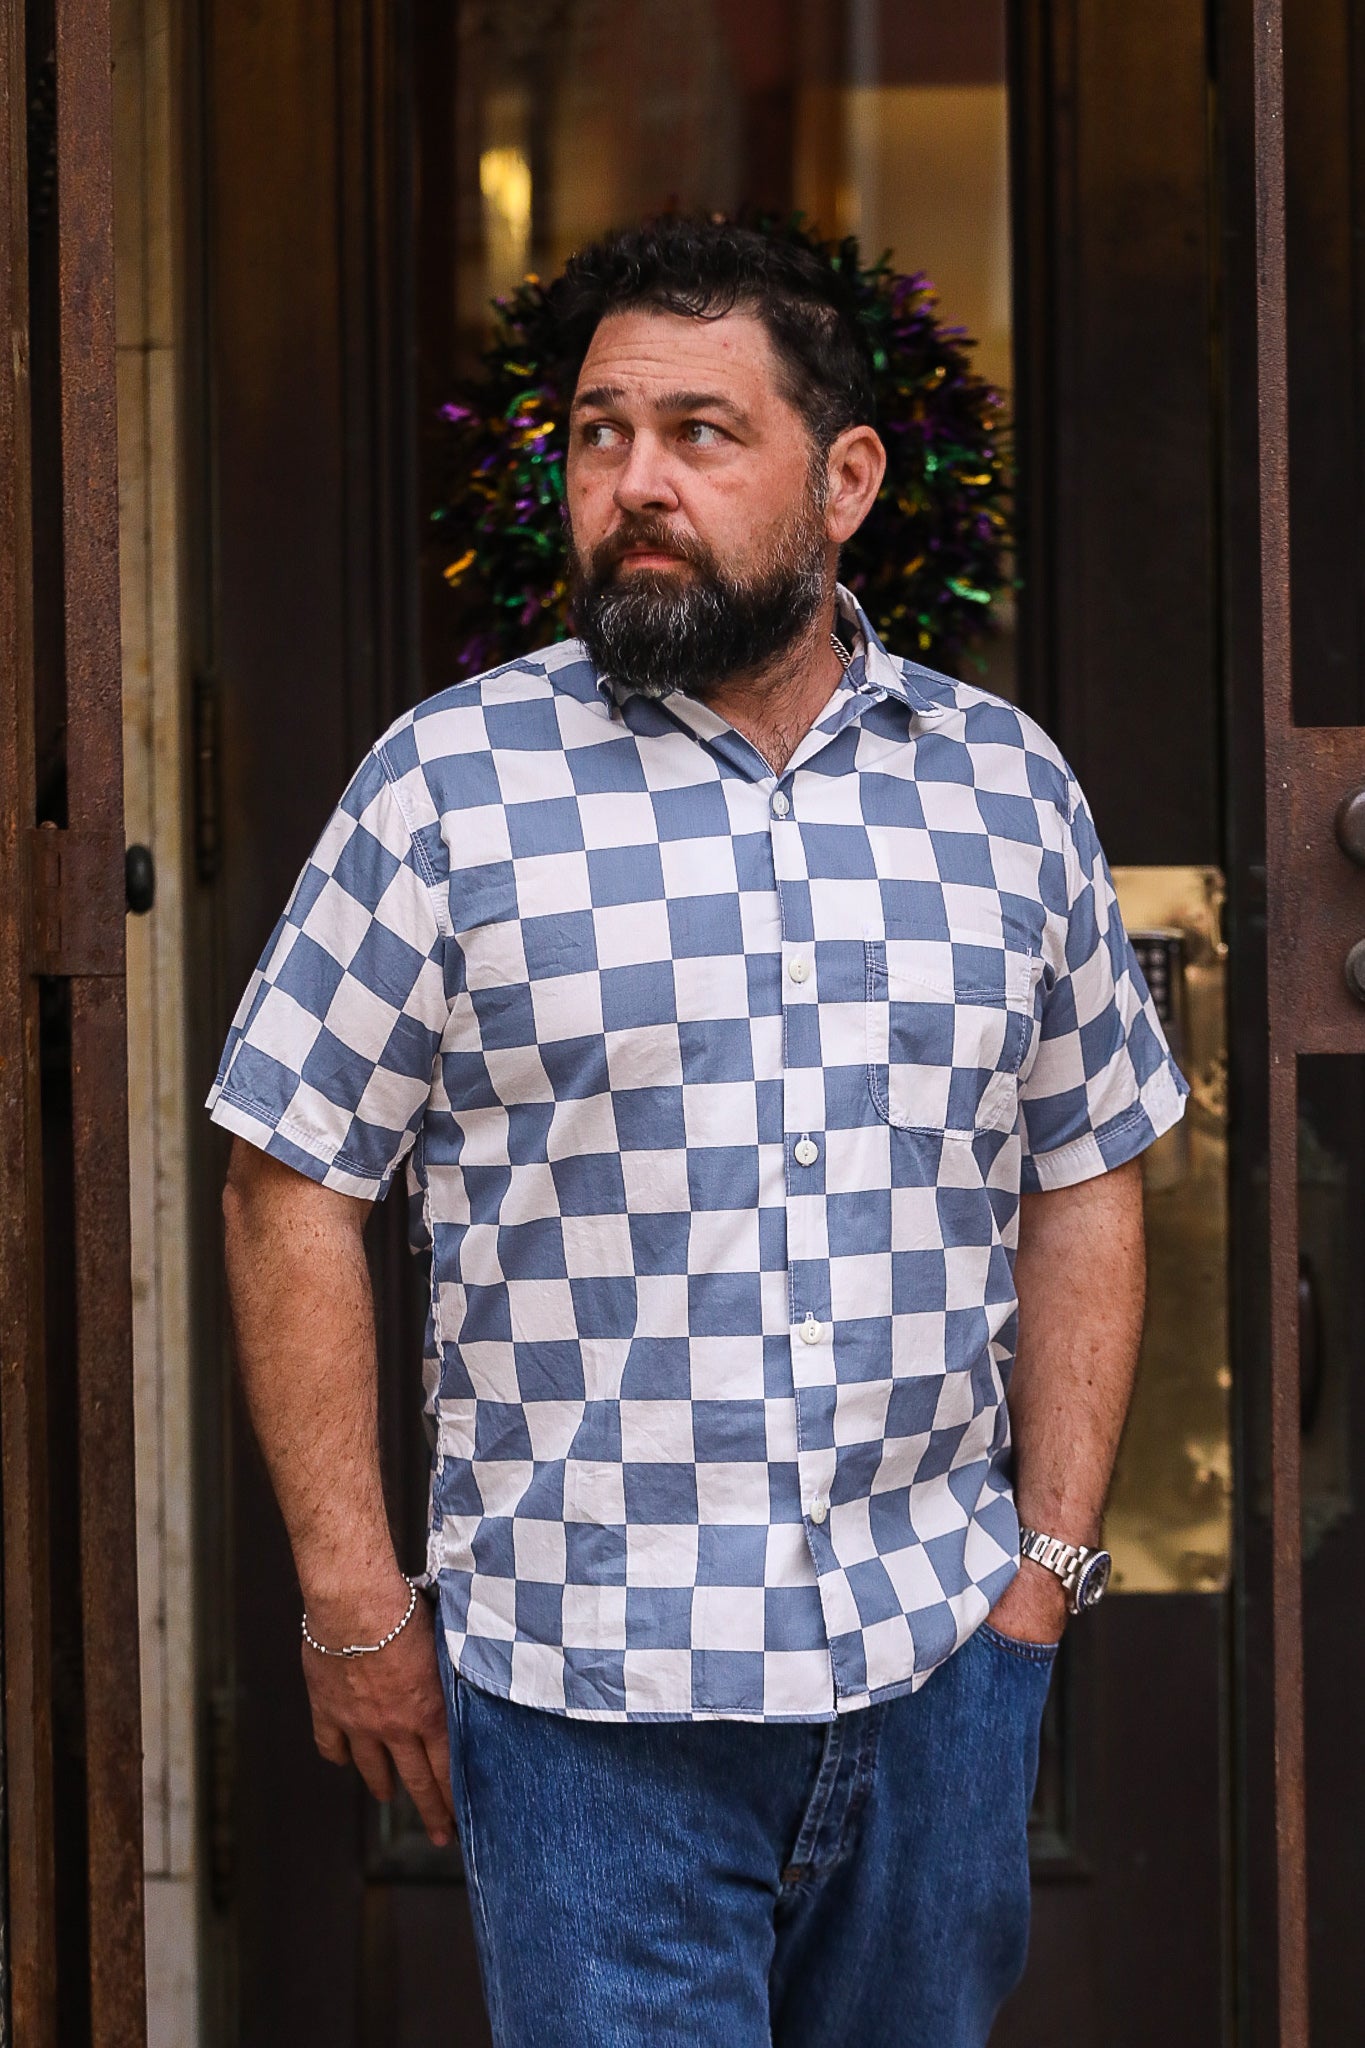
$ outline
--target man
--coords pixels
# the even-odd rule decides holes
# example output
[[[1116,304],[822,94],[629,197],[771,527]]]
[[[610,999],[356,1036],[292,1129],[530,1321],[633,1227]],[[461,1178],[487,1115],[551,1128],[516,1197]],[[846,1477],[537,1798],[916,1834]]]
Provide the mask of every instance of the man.
[[[387,1798],[400,1776],[437,1842],[459,1827],[493,2032],[501,2048],[979,2045],[1023,1966],[1028,1914],[1027,1823],[1048,1674],[1067,1614],[1103,1590],[1100,1518],[1137,1354],[1143,1287],[1139,1152],[1181,1115],[1185,1093],[1126,937],[1085,800],[1055,746],[1014,707],[888,653],[835,572],[883,477],[865,345],[836,275],[810,256],[731,225],[667,223],[580,253],[557,290],[571,409],[567,489],[576,640],[441,692],[395,723],[363,761],[305,869],[241,1005],[209,1103],[237,1142],[225,1200],[231,1286],[245,1389],[293,1543],[306,1614],[303,1660],[319,1748]],[[427,1569],[438,1599],[434,1636],[393,1553],[376,1456],[374,1332],[361,1231],[405,1159],[417,1242],[433,1253],[425,1382],[436,1435]]]

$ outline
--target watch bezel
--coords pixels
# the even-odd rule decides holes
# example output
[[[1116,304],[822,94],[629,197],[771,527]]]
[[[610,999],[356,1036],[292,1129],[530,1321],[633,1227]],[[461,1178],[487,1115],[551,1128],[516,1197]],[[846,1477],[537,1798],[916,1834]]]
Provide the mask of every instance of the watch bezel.
[[[1107,1590],[1112,1571],[1112,1556],[1105,1548],[1089,1552],[1075,1572],[1071,1592],[1074,1612],[1080,1613],[1096,1606]]]

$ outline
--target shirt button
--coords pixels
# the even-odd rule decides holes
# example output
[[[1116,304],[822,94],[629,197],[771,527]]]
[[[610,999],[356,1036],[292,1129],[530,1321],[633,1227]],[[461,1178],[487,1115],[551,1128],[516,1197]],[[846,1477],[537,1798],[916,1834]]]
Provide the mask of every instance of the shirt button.
[[[771,801],[771,809],[774,815],[780,818],[785,818],[789,813],[791,806],[788,797],[779,789],[773,795]]]
[[[818,1159],[818,1145],[807,1135],[803,1135],[795,1144],[794,1155],[797,1162],[804,1167],[810,1167]]]
[[[807,979],[810,972],[810,962],[806,957],[797,955],[790,958],[788,965],[788,975],[796,983],[802,983]]]
[[[822,1340],[824,1333],[824,1326],[810,1314],[800,1326],[800,1336],[807,1345],[814,1345]]]
[[[828,1515],[828,1501],[822,1496],[816,1496],[811,1504],[809,1512],[811,1521],[818,1526],[824,1524]]]

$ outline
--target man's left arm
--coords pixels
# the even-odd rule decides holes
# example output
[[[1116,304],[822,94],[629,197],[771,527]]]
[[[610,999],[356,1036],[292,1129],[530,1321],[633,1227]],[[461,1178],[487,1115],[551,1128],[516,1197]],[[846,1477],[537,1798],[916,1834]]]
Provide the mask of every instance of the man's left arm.
[[[1066,1187],[1022,1194],[1015,1278],[1019,1308],[1016,1357],[1008,1389],[1016,1499],[1021,1523],[1076,1544],[1098,1545],[1103,1509],[1133,1386],[1143,1321],[1145,1282],[1141,1159],[1135,1158],[1117,1168]],[[1061,1636],[1067,1618],[1066,1591],[1055,1575],[1026,1559],[989,1618],[1001,1632],[1027,1640],[1052,1641]]]

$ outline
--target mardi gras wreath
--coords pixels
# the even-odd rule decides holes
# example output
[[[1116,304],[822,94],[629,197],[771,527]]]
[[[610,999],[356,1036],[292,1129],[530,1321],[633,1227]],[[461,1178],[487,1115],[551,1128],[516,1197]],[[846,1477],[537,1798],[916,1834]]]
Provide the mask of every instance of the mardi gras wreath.
[[[889,457],[884,483],[872,511],[841,557],[841,575],[893,649],[949,668],[994,628],[993,603],[1009,581],[1010,519],[1008,439],[1000,395],[974,371],[965,330],[941,323],[935,289],[924,274],[898,274],[887,255],[865,265],[855,239],[821,242],[799,219],[776,228],[767,220],[758,224],[823,254],[848,280],[870,344],[875,377],[878,428]],[[446,580],[460,600],[457,674],[470,675],[569,634],[562,517],[566,439],[565,405],[551,378],[553,318],[547,289],[531,275],[509,296],[494,301],[495,328],[479,374],[439,410],[449,429],[444,500],[432,511]]]

